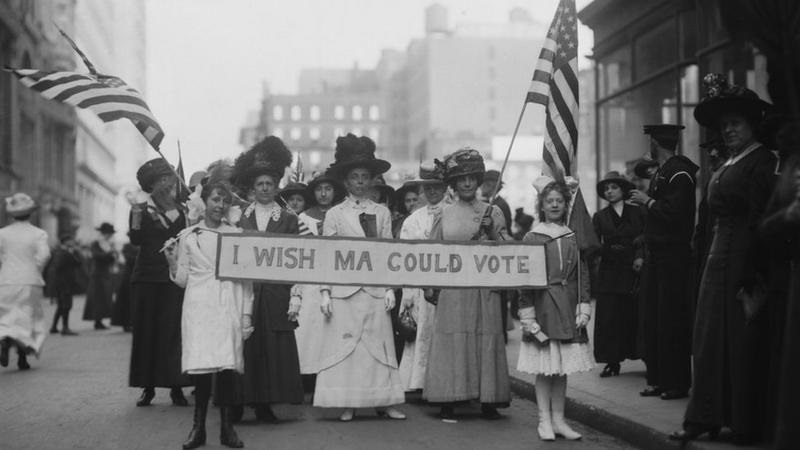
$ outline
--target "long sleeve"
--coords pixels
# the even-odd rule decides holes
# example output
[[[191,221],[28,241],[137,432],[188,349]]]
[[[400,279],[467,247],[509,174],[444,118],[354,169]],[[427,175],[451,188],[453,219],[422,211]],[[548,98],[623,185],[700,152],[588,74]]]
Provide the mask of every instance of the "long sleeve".
[[[253,284],[250,282],[243,282],[243,309],[242,311],[243,315],[252,315],[254,302],[254,295]]]
[[[377,212],[378,220],[380,220],[379,229],[380,227],[379,237],[386,239],[393,239],[391,217],[391,215],[388,211],[388,209],[379,209]]]
[[[36,242],[35,262],[37,269],[41,272],[50,257],[50,248],[47,242],[47,236],[46,232],[42,231],[39,235]]]
[[[190,256],[188,242],[190,234],[186,234],[180,237],[178,245],[177,264],[175,273],[170,272],[170,277],[174,283],[183,288],[187,286],[190,268]],[[251,295],[252,293],[252,287],[251,289]]]
[[[579,259],[580,264],[578,268],[579,272],[579,280],[580,282],[578,288],[579,298],[579,302],[584,303],[589,303],[591,299],[590,296],[590,284],[588,264],[586,262],[583,258]]]
[[[491,215],[493,223],[493,231],[498,238],[498,240],[502,240],[507,241],[512,239],[508,232],[507,228],[508,224],[506,222],[502,211],[497,205],[493,205]]]
[[[685,173],[677,173],[668,184],[669,188],[666,193],[659,199],[654,201],[648,209],[649,214],[663,222],[679,224],[682,218],[690,214],[694,216],[694,202],[693,200],[695,185],[691,177]]]

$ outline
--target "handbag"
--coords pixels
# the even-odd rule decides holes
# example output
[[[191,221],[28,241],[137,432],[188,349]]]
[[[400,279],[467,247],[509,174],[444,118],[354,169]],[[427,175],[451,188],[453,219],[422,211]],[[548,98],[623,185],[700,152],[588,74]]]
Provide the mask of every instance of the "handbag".
[[[523,329],[522,336],[522,342],[533,343],[542,346],[548,344],[549,338],[541,329],[535,333],[533,333],[527,330]]]
[[[401,312],[399,319],[399,327],[398,332],[401,338],[406,342],[412,342],[416,340],[417,330],[417,324],[411,313],[411,309],[408,308]]]

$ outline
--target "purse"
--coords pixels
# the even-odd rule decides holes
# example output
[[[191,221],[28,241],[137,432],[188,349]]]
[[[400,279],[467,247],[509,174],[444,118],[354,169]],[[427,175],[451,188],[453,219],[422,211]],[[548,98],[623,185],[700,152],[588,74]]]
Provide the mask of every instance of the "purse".
[[[417,330],[417,325],[416,321],[411,313],[411,309],[409,308],[401,312],[399,319],[399,327],[398,332],[401,338],[406,342],[412,342],[416,340]]]
[[[530,331],[523,329],[522,336],[522,342],[533,343],[542,346],[548,344],[549,338],[544,332],[540,330],[535,333],[531,333]]]

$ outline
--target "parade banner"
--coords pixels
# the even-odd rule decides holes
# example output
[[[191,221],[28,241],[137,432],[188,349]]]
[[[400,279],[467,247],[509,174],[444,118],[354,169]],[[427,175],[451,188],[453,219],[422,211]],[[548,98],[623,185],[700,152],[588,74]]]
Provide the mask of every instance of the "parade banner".
[[[548,286],[544,245],[518,242],[398,240],[315,236],[292,236],[263,233],[227,233],[220,235],[218,243],[217,278],[227,280],[245,280],[261,282],[372,286],[381,287],[494,288],[500,289],[519,288],[542,288]]]

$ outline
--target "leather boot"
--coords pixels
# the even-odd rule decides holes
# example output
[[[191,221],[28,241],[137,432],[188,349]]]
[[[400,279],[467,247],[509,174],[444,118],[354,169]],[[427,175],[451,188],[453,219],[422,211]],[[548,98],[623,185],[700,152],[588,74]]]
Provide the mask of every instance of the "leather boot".
[[[187,439],[182,445],[183,449],[194,449],[206,444],[206,419],[209,399],[207,398],[196,398],[193,422],[193,427]]]
[[[145,387],[139,399],[136,404],[137,407],[149,406],[151,403],[155,395],[155,391],[153,387]]]
[[[225,446],[232,448],[244,448],[244,443],[239,438],[234,428],[233,429],[231,409],[229,406],[220,406],[221,425],[220,434],[220,443]]]
[[[18,369],[21,370],[28,370],[32,367],[28,363],[26,355],[22,350],[18,350]]]
[[[188,406],[188,402],[184,396],[181,388],[177,387],[178,388],[171,388],[170,394],[171,400],[173,405],[183,407]]]
[[[538,415],[539,421],[537,431],[541,440],[546,441],[555,441],[555,435],[553,430],[551,410],[552,384],[552,377],[543,375],[537,375],[535,382],[536,401],[538,409]]]
[[[567,377],[562,375],[553,377],[552,402],[552,412],[553,430],[556,435],[560,435],[569,440],[580,440],[582,435],[573,430],[566,422],[564,416],[565,407],[566,387]]]

